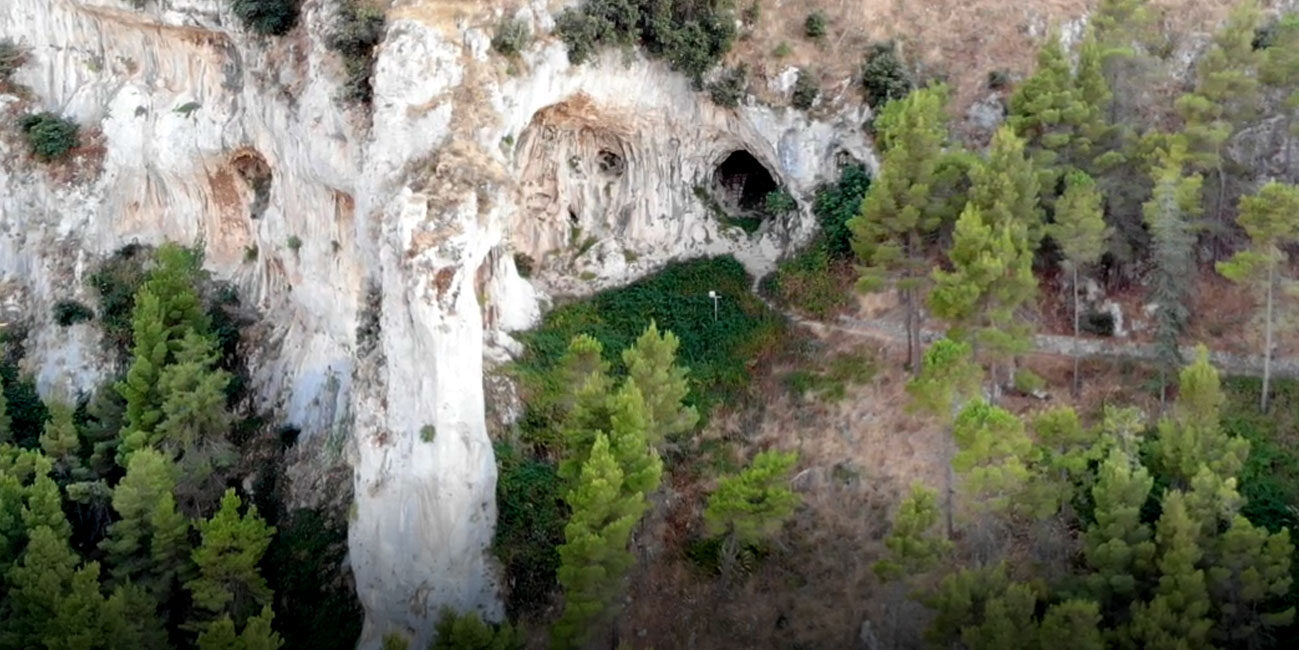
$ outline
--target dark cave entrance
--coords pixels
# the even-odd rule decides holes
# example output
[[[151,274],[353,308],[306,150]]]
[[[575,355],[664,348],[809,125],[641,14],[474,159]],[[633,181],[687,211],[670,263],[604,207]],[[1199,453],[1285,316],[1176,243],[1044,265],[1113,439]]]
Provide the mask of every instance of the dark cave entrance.
[[[763,212],[767,195],[778,189],[778,184],[763,164],[747,151],[737,150],[728,155],[715,170],[713,180],[715,189],[720,199],[744,211]]]

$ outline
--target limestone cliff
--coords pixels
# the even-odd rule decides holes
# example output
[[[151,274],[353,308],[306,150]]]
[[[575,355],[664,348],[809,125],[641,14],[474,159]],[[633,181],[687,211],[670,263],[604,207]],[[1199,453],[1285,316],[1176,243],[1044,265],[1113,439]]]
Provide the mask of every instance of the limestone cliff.
[[[859,126],[867,115],[858,102],[828,97],[817,121],[793,109],[747,104],[736,110],[721,109],[661,65],[612,53],[597,63],[574,68],[548,32],[552,7],[538,0],[518,11],[540,37],[523,55],[515,75],[489,48],[489,31],[501,12],[473,3],[425,0],[392,7],[375,67],[373,116],[337,100],[341,63],[324,47],[335,3],[306,0],[300,25],[283,38],[259,38],[243,30],[222,0],[157,0],[138,10],[124,0],[8,0],[0,9],[0,35],[28,48],[31,58],[14,79],[30,93],[0,96],[0,293],[4,317],[27,316],[33,333],[27,360],[43,391],[86,391],[107,375],[108,361],[93,326],[52,327],[50,305],[65,297],[94,302],[83,279],[96,262],[128,243],[203,242],[207,268],[233,284],[265,317],[253,370],[260,402],[312,438],[342,442],[354,472],[355,511],[350,524],[350,561],[367,618],[361,646],[376,647],[384,634],[401,630],[422,648],[442,606],[502,614],[488,549],[495,519],[495,465],[484,422],[483,365],[513,348],[507,332],[533,324],[551,293],[582,293],[626,282],[674,258],[729,252],[759,273],[814,230],[808,207],[813,185],[832,176],[841,156],[872,160]],[[789,189],[803,204],[799,212],[750,236],[715,219],[695,192],[726,180],[724,174],[750,174]],[[73,161],[49,168],[30,159],[16,133],[16,115],[29,110],[50,110],[75,118],[89,137]],[[537,260],[530,282],[515,272],[515,253]],[[425,426],[436,432],[431,444],[420,439]]]

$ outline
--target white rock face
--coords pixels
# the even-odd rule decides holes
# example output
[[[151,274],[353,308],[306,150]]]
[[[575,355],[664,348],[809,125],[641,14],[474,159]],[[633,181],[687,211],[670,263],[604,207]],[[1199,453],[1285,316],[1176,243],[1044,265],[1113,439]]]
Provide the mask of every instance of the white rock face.
[[[815,184],[834,178],[841,154],[875,164],[860,131],[865,109],[846,109],[837,119],[814,123],[792,109],[746,105],[735,111],[720,109],[663,66],[611,53],[595,65],[570,67],[560,44],[542,38],[523,57],[516,76],[488,48],[491,17],[444,19],[432,0],[411,2],[391,11],[375,69],[373,122],[335,102],[341,65],[323,44],[332,4],[306,0],[301,26],[283,38],[257,38],[243,31],[221,0],[161,0],[140,11],[116,0],[7,0],[0,8],[0,34],[30,48],[31,59],[15,80],[31,89],[30,101],[4,96],[5,110],[55,110],[102,134],[103,165],[68,183],[27,158],[10,115],[0,126],[0,297],[4,317],[22,310],[33,325],[28,360],[44,393],[87,391],[110,372],[95,330],[88,324],[62,329],[50,323],[50,305],[66,297],[94,303],[83,277],[103,258],[127,243],[204,242],[207,266],[265,314],[267,342],[254,360],[256,388],[262,404],[309,435],[346,436],[354,470],[355,514],[350,526],[350,561],[367,618],[360,646],[374,649],[392,631],[423,647],[443,606],[502,616],[496,573],[488,553],[495,520],[495,464],[484,422],[483,355],[499,360],[514,347],[506,332],[531,326],[554,292],[584,293],[625,283],[673,259],[731,252],[758,274],[814,231],[809,204]],[[799,200],[802,209],[750,236],[719,223],[697,197],[695,187],[711,187],[716,167],[734,151],[746,151]],[[538,263],[532,282],[515,273],[515,252]],[[538,2],[520,12],[543,31],[551,24]],[[431,443],[420,439],[425,425],[436,431]]]

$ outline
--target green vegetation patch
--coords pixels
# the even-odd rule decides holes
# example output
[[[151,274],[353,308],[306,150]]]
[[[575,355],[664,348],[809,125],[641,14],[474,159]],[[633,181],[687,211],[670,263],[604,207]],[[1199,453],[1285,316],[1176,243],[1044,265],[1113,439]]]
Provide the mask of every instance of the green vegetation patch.
[[[563,528],[567,518],[567,509],[561,498],[563,486],[554,466],[544,461],[526,457],[509,445],[497,444],[495,453],[498,465],[497,496],[497,521],[493,549],[504,567],[508,593],[506,602],[510,617],[541,611],[545,608],[556,585],[556,572],[560,561],[557,548],[564,540]]]
[[[46,162],[61,158],[79,144],[79,126],[74,122],[49,112],[42,113],[25,115],[19,122],[19,126],[25,137],[34,156]]]
[[[620,352],[631,346],[653,319],[661,330],[672,331],[681,341],[677,362],[689,368],[692,389],[684,401],[706,415],[709,406],[724,398],[737,396],[748,384],[754,363],[777,346],[784,328],[783,320],[750,292],[751,279],[739,262],[728,256],[679,262],[624,288],[612,290],[557,308],[547,314],[537,329],[518,335],[527,349],[517,368],[524,382],[531,416],[525,416],[524,428],[546,426],[547,418],[539,417],[566,387],[560,387],[552,372],[574,336],[587,333],[600,341],[616,375],[623,372]],[[708,292],[716,291],[719,296],[714,319],[714,303]]]
[[[1299,382],[1292,380],[1275,380],[1272,387],[1273,401],[1267,414],[1258,411],[1258,396],[1261,389],[1261,380],[1257,378],[1231,377],[1223,380],[1223,388],[1227,398],[1221,419],[1224,428],[1229,434],[1244,437],[1251,442],[1250,453],[1240,476],[1240,493],[1248,500],[1242,511],[1252,523],[1265,527],[1274,532],[1288,526],[1292,531],[1299,527]]]
[[[671,68],[689,76],[697,87],[702,87],[704,74],[718,63],[731,46],[736,36],[735,18],[730,3],[704,2],[697,0],[585,0],[580,7],[566,9],[556,20],[556,31],[567,47],[570,61],[577,65],[583,63],[602,47],[629,47],[640,44],[649,55],[666,61]]]
[[[383,10],[368,4],[362,0],[343,0],[335,15],[332,31],[326,41],[327,47],[339,54],[343,61],[346,75],[341,89],[340,98],[345,101],[369,106],[373,93],[371,78],[375,57],[374,50],[382,38],[385,22]]]
[[[53,307],[53,315],[57,324],[63,327],[67,327],[75,324],[91,320],[94,316],[94,312],[84,304],[74,300],[59,300]]]
[[[231,9],[247,29],[262,35],[283,35],[292,29],[296,23],[299,15],[299,0],[231,0]]]

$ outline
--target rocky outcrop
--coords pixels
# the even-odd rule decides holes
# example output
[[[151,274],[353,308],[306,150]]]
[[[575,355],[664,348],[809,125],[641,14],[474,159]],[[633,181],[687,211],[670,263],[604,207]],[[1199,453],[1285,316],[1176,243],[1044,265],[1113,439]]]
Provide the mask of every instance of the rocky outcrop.
[[[810,197],[814,184],[832,177],[842,156],[873,161],[859,129],[865,110],[854,106],[820,122],[788,109],[751,105],[721,110],[661,65],[611,54],[594,65],[572,68],[559,44],[542,38],[524,53],[514,76],[488,46],[492,17],[484,7],[453,16],[433,2],[406,2],[392,10],[375,69],[373,119],[336,101],[340,64],[324,46],[332,3],[306,0],[301,26],[282,38],[257,38],[243,31],[220,0],[162,0],[139,10],[116,0],[11,0],[0,7],[0,35],[28,47],[32,57],[15,79],[30,89],[29,97],[5,96],[0,146],[0,284],[7,313],[23,312],[32,322],[28,360],[43,391],[86,391],[109,373],[108,362],[92,326],[52,327],[49,306],[63,297],[93,302],[83,279],[96,262],[127,243],[202,242],[207,266],[265,314],[254,356],[256,392],[262,403],[304,433],[339,441],[354,469],[355,510],[350,525],[350,562],[367,618],[361,646],[373,647],[393,631],[424,647],[440,608],[475,609],[494,619],[502,613],[488,550],[495,518],[495,465],[484,422],[483,359],[499,359],[513,347],[506,332],[533,324],[550,293],[583,293],[627,282],[674,258],[732,252],[757,272],[811,234]],[[748,235],[717,220],[695,190],[716,188],[718,165],[740,150],[803,203],[801,210]],[[74,117],[101,147],[70,172],[29,161],[14,131],[16,113],[48,109]],[[543,35],[550,20],[539,0],[520,12]],[[515,272],[515,252],[537,260],[532,282]]]

